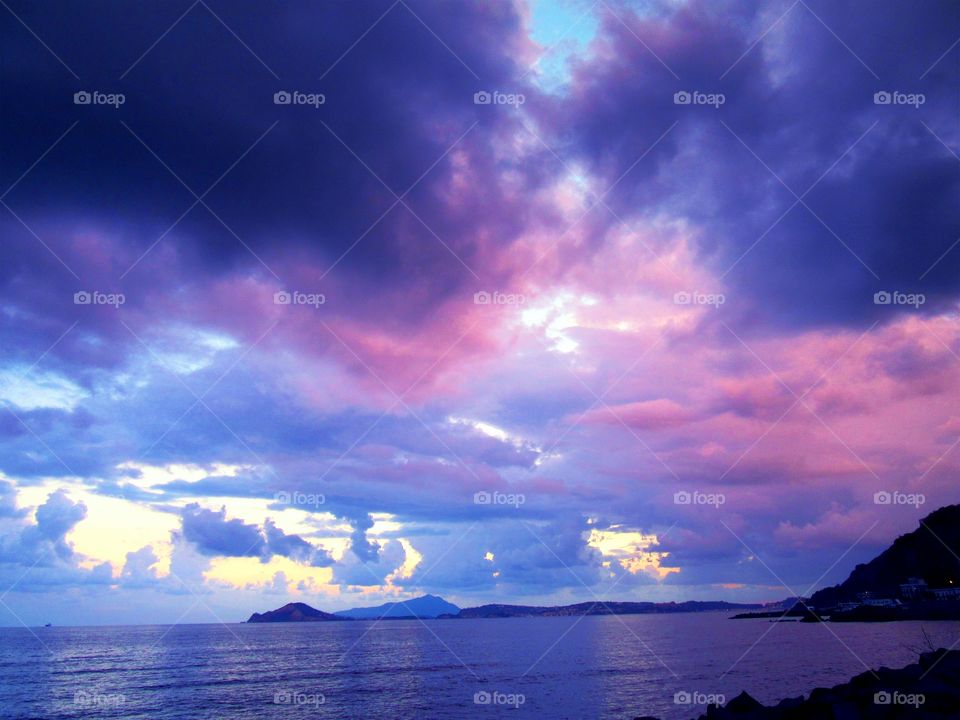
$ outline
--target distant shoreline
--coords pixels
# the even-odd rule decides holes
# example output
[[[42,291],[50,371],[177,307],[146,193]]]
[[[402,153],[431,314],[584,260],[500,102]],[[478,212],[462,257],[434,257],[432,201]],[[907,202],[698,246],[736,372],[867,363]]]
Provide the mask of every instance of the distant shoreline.
[[[537,606],[492,604],[460,609],[432,595],[406,601],[396,602],[381,606],[381,618],[402,619],[453,619],[531,617],[564,617],[688,613],[722,611],[726,612],[754,610],[770,607],[757,604],[741,604],[722,601],[692,601],[659,603],[626,601],[593,601],[561,606]],[[361,619],[380,619],[368,607],[333,613],[322,611],[301,602],[287,604],[274,610],[252,614],[247,623],[303,622],[326,622]],[[403,611],[419,609],[425,598],[441,602],[458,612],[420,613],[408,613]]]
[[[724,613],[730,612],[722,609],[712,610],[694,610],[678,611],[667,613],[643,612],[566,614],[503,615],[488,615],[466,616],[449,615],[437,616],[393,616],[371,617],[337,617],[340,621],[355,622],[406,621],[413,620],[430,621],[496,620],[533,619],[574,617],[614,617],[648,615],[686,615]],[[292,620],[277,620],[265,622],[249,622],[249,620],[240,620],[236,624],[268,625],[273,624],[304,624],[304,621]],[[193,624],[215,625],[221,623],[195,623]],[[305,621],[310,625],[316,622]]]
[[[769,611],[739,613],[731,618],[736,620],[749,619],[793,620],[806,623],[827,622],[864,622],[869,623],[915,621],[960,621],[960,602],[938,602],[918,603],[911,605],[891,607],[883,607],[864,605],[842,611],[835,609],[818,610],[810,607],[795,607],[789,610],[773,612]]]

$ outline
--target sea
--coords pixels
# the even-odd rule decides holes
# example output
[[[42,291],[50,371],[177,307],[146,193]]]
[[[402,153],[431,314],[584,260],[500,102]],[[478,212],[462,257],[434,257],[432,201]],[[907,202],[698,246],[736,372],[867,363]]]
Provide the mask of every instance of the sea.
[[[960,623],[932,622],[814,624],[729,619],[729,613],[448,620],[396,620],[287,624],[201,624],[134,626],[0,628],[0,717],[52,720],[79,718],[140,718],[152,720],[335,718],[631,718],[648,715],[669,720],[694,718],[705,711],[707,702],[728,700],[745,690],[762,702],[771,703],[845,681],[869,668],[904,666],[932,647],[949,647],[960,640]]]

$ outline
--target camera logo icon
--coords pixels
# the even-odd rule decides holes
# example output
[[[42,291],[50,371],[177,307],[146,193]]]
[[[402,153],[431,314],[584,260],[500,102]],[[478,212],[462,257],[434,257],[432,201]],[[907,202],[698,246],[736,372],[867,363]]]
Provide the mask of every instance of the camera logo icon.
[[[287,105],[291,104],[292,100],[292,94],[286,91],[279,91],[273,94],[273,100],[274,104],[279,105]]]
[[[885,491],[879,491],[874,494],[874,503],[878,505],[890,505],[892,502],[892,493]]]
[[[674,703],[680,705],[687,705],[692,704],[693,700],[691,693],[684,691],[677,691],[674,696]]]
[[[673,100],[674,104],[679,105],[687,105],[691,104],[692,100],[692,96],[690,92],[686,91],[679,91],[674,93]]]
[[[73,300],[74,304],[79,305],[87,305],[91,304],[92,300],[92,296],[90,292],[86,291],[79,291],[74,293]]]
[[[914,93],[895,90],[893,91],[879,91],[874,93],[873,100],[875,105],[911,106],[917,109],[926,102],[926,96],[922,93]]]
[[[126,96],[122,93],[108,93],[97,90],[91,91],[82,90],[78,91],[73,94],[73,101],[75,105],[104,105],[111,106],[117,109],[126,102]]]
[[[475,704],[480,705],[487,705],[491,704],[492,698],[491,693],[487,691],[479,691],[474,693],[473,700]]]
[[[873,298],[874,304],[879,305],[887,305],[891,304],[892,300],[892,296],[890,292],[886,291],[879,291],[874,294]]]
[[[488,105],[492,103],[492,96],[490,92],[484,91],[479,91],[474,93],[473,100],[474,104],[479,105]]]
[[[273,297],[273,301],[275,305],[290,305],[292,301],[292,296],[290,292],[284,291],[276,291]]]
[[[878,705],[890,705],[892,701],[892,697],[890,693],[886,691],[880,691],[874,694],[874,703]]]
[[[479,291],[474,294],[474,303],[480,305],[487,305],[491,304],[491,294],[486,291]]]
[[[492,501],[492,497],[490,492],[486,491],[479,491],[474,494],[473,498],[474,504],[481,505],[489,505]]]
[[[687,491],[679,491],[674,494],[674,503],[680,505],[688,505],[692,503],[692,494]]]

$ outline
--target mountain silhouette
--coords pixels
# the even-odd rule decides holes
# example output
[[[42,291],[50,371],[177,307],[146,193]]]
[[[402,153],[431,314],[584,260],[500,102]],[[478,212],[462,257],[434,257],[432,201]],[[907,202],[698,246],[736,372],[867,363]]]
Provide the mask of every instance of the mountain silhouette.
[[[455,615],[460,612],[460,608],[438,596],[429,594],[414,599],[398,602],[390,602],[373,607],[354,608],[336,612],[336,616],[354,618],[397,618],[404,617],[435,618],[441,615]]]
[[[840,602],[856,601],[858,593],[869,592],[879,597],[897,597],[900,585],[912,577],[921,578],[933,589],[960,585],[960,505],[949,505],[936,510],[920,521],[918,529],[897,538],[890,547],[868,563],[857,565],[843,583],[815,592],[808,604],[818,609],[835,607]]]
[[[247,621],[249,623],[290,622],[309,622],[338,621],[346,619],[316,609],[304,603],[294,602],[277,609],[263,613],[253,613]]]

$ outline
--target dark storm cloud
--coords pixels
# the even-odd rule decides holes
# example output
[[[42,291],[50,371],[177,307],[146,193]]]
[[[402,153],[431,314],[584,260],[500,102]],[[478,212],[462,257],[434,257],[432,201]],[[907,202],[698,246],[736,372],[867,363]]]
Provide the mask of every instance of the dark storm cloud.
[[[601,565],[602,555],[587,543],[589,528],[583,518],[573,517],[544,523],[532,523],[520,518],[510,520],[498,519],[482,523],[460,524],[452,526],[449,537],[425,537],[417,545],[427,558],[437,558],[434,562],[423,562],[416,567],[411,577],[397,582],[410,587],[426,587],[448,592],[453,591],[480,592],[500,588],[506,597],[539,594],[565,588],[579,591],[597,587],[607,576]],[[444,552],[451,547],[462,548],[459,552]],[[624,583],[624,589],[632,583]]]
[[[363,558],[356,554],[348,554],[334,566],[332,581],[343,586],[370,587],[384,584],[387,577],[398,570],[403,564],[406,556],[403,546],[397,540],[391,540],[380,544],[376,544],[376,552],[367,552]]]
[[[374,522],[369,513],[357,513],[343,516],[353,529],[350,538],[350,550],[363,563],[378,561],[381,548],[380,544],[368,538],[366,533],[373,527]]]
[[[278,528],[272,520],[267,519],[264,524],[263,531],[266,543],[266,548],[270,555],[279,555],[306,564],[316,567],[325,567],[333,564],[333,560],[327,552],[319,549],[307,542],[297,535],[284,533],[282,529]]]
[[[74,554],[72,545],[65,538],[74,526],[86,517],[88,507],[82,502],[73,502],[62,488],[49,494],[45,502],[38,506],[34,514],[34,522],[22,526],[18,532],[8,532],[0,538],[0,562],[32,565],[69,564]],[[11,517],[21,517],[20,512]]]
[[[317,567],[329,566],[333,561],[326,551],[312,545],[296,535],[287,535],[268,518],[262,528],[237,518],[227,520],[225,506],[218,511],[206,509],[193,502],[181,511],[182,538],[194,544],[200,553],[209,556],[240,557],[259,557],[262,562],[267,562],[276,555]]]
[[[933,2],[919,7],[895,2],[841,4],[825,2],[765,5],[693,2],[655,16],[638,17],[628,6],[615,8],[631,29],[606,12],[591,56],[576,67],[570,98],[559,99],[547,118],[564,148],[611,184],[622,178],[605,200],[621,217],[653,216],[667,209],[692,221],[700,253],[731,288],[745,321],[783,326],[817,324],[863,324],[892,314],[872,301],[879,289],[927,293],[926,310],[936,310],[955,297],[960,281],[960,252],[945,253],[960,235],[960,162],[947,145],[956,144],[960,71],[955,55],[935,62],[956,40],[960,11],[954,2]],[[674,104],[676,91],[724,94],[720,107]],[[922,106],[874,104],[874,93],[895,91],[926,96]]]
[[[194,503],[184,508],[181,517],[183,535],[185,539],[195,544],[200,552],[210,555],[221,555],[231,557],[257,557],[263,552],[265,543],[258,527],[247,523],[239,519],[226,520],[226,511],[223,507],[218,511],[207,510]]]
[[[493,237],[505,245],[519,232],[531,210],[524,197],[506,192],[494,178],[502,169],[490,147],[515,122],[515,115],[472,104],[474,91],[486,88],[516,89],[516,64],[507,51],[522,42],[520,18],[510,3],[460,4],[454,14],[438,3],[369,2],[344,7],[333,3],[196,5],[145,55],[158,35],[186,9],[159,3],[140,5],[134,14],[126,5],[61,4],[57,15],[16,3],[14,8],[81,79],[76,79],[8,13],[3,16],[5,98],[0,131],[8,139],[2,188],[16,185],[4,200],[30,228],[5,211],[0,290],[49,324],[38,328],[36,318],[17,318],[43,340],[62,329],[49,316],[75,320],[83,310],[69,304],[71,292],[86,287],[126,291],[128,311],[140,308],[151,286],[190,288],[208,278],[235,271],[254,272],[283,286],[296,278],[295,258],[312,260],[320,273],[337,265],[336,277],[352,280],[352,314],[383,311],[364,289],[373,283],[382,297],[416,282],[421,291],[390,307],[400,324],[415,322],[430,305],[486,272],[480,237]],[[477,180],[468,202],[450,201],[455,166],[445,153],[460,139],[453,152],[464,154]],[[84,363],[113,364],[119,356],[68,337],[54,352]],[[127,100],[119,108],[73,104],[74,91],[122,92]],[[319,107],[274,104],[274,93],[294,90],[326,96]],[[106,312],[91,324],[117,342],[132,341]],[[545,173],[528,158],[523,167],[511,166],[533,188]],[[22,181],[16,181],[74,122],[75,126]],[[204,199],[172,229],[164,234],[197,199],[186,186]],[[442,39],[431,33],[442,25]]]

